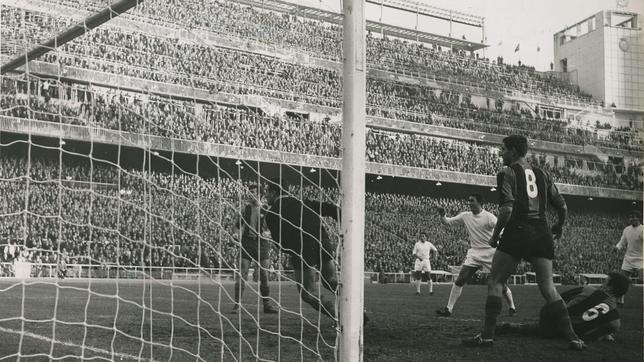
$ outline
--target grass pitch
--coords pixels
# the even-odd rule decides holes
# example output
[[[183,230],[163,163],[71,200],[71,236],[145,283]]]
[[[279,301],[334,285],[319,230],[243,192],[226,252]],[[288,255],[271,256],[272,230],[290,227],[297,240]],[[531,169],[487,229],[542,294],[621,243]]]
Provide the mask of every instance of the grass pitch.
[[[247,287],[243,303],[247,310],[237,314],[231,313],[233,284],[218,285],[209,281],[200,283],[193,281],[166,283],[135,280],[96,280],[92,281],[68,280],[60,282],[31,280],[24,283],[4,279],[0,284],[0,359],[14,360],[19,356],[34,360],[61,359],[138,360],[225,360],[333,360],[336,331],[331,321],[299,302],[294,284],[271,284],[271,295],[279,300],[283,308],[279,315],[265,315],[259,309],[256,294]],[[515,335],[500,336],[492,349],[463,348],[459,339],[474,335],[480,329],[486,292],[485,286],[466,286],[451,318],[439,317],[433,312],[446,304],[451,285],[436,285],[434,295],[429,295],[425,285],[421,296],[415,296],[413,287],[408,284],[365,285],[365,301],[370,319],[364,330],[364,361],[472,361],[499,360],[522,361],[542,360],[591,361],[642,361],[642,287],[633,287],[627,296],[625,307],[621,309],[622,327],[614,342],[596,342],[583,352],[568,351],[566,342]],[[500,321],[525,322],[536,321],[543,301],[536,286],[512,286],[518,314],[508,318],[506,305]]]

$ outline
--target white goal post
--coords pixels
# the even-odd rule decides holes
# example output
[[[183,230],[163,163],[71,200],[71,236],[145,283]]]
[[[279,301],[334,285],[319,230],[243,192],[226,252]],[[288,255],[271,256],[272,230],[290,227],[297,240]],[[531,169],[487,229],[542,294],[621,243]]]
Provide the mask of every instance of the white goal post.
[[[363,361],[363,322],[364,288],[363,276],[364,266],[365,184],[365,160],[366,138],[365,124],[366,118],[366,49],[364,0],[344,0],[343,5],[344,22],[343,31],[343,48],[344,52],[343,71],[343,113],[341,186],[343,195],[342,202],[342,220],[341,224],[343,239],[341,247],[341,256],[342,268],[339,301],[340,335],[338,339],[337,359],[341,361]]]
[[[364,0],[324,5],[342,14],[323,24],[320,40],[343,39],[332,50],[345,53],[342,68],[323,69],[324,75],[338,81],[319,90],[329,101],[325,107],[341,108],[330,122],[318,106],[308,114],[296,107],[300,97],[318,97],[300,90],[321,71],[316,67],[284,61],[243,30],[225,28],[232,17],[194,27],[193,9],[194,1],[170,15],[165,0],[150,1],[132,0],[32,1],[11,0],[2,6],[3,42],[0,75],[3,102],[0,123],[0,191],[10,196],[6,206],[0,201],[0,222],[8,226],[0,235],[0,275],[0,296],[22,300],[24,307],[0,314],[0,323],[12,324],[9,344],[16,344],[4,357],[57,359],[64,354],[81,358],[135,356],[140,359],[188,358],[195,359],[321,360],[362,361],[363,346],[366,117],[366,25]],[[337,288],[321,282],[322,267],[315,271],[314,298],[305,298],[299,290],[309,282],[296,272],[282,273],[309,255],[285,248],[275,239],[270,244],[269,266],[249,265],[270,275],[256,282],[240,278],[249,269],[244,262],[261,258],[244,254],[250,236],[243,234],[271,211],[264,193],[270,184],[279,187],[279,196],[295,200],[319,216],[323,213],[306,205],[326,203],[341,207],[341,223],[325,219],[318,235],[308,235],[327,247],[321,240],[330,238],[339,283]],[[247,26],[255,17],[279,24],[284,20],[269,8],[253,9],[244,0],[196,4],[209,8],[203,13],[230,13]],[[274,74],[284,74],[285,92],[268,86]],[[229,72],[213,70],[216,60],[231,68]],[[234,270],[234,280],[212,270]],[[323,293],[331,294],[335,303],[323,303]],[[46,320],[29,317],[47,310]],[[36,331],[48,323],[49,336]],[[258,232],[256,249],[265,249]],[[300,146],[305,137],[318,143]],[[62,300],[74,300],[61,311]],[[269,226],[258,224],[263,236]],[[291,222],[279,209],[278,218]],[[304,72],[302,76],[289,78],[291,73]],[[108,338],[92,337],[107,332]],[[272,102],[258,102],[264,96]]]

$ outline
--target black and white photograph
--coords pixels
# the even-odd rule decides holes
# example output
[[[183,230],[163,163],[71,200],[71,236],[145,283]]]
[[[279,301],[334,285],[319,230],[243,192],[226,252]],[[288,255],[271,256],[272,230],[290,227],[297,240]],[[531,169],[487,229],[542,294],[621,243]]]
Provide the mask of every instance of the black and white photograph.
[[[644,226],[644,0],[0,0],[0,361],[438,361],[644,361]]]

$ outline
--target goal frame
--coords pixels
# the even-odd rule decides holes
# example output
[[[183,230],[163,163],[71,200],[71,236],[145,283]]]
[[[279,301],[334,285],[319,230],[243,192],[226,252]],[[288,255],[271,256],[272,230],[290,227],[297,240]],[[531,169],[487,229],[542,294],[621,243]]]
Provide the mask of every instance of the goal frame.
[[[364,0],[343,0],[343,105],[341,190],[342,198],[341,242],[340,249],[341,270],[337,304],[339,312],[339,327],[337,339],[336,359],[342,361],[363,361],[364,263],[365,191],[366,115],[366,25]],[[118,0],[106,8],[88,17],[46,41],[1,65],[0,71],[2,75],[15,71],[29,62],[105,23],[140,4],[144,0]]]
[[[363,361],[364,259],[365,191],[366,113],[366,37],[365,4],[364,0],[343,0],[343,106],[341,191],[342,195],[342,223],[341,266],[342,270],[338,297],[340,326],[336,359],[340,361]]]

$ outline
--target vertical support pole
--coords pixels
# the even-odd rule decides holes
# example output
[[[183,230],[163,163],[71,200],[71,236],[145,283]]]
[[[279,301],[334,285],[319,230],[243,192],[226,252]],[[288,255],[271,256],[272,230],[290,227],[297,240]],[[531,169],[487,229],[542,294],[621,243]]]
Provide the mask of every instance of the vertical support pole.
[[[451,9],[449,12],[450,16],[449,23],[449,37],[452,38],[453,24],[453,14]],[[453,41],[450,40],[450,51],[453,52]]]
[[[366,134],[365,126],[366,122],[366,69],[365,0],[343,0],[343,118],[342,141],[342,172],[341,176],[342,200],[342,219],[341,225],[343,238],[341,248],[341,278],[339,293],[339,318],[340,329],[337,354],[338,361],[362,362],[363,358],[363,325],[364,283],[363,279],[364,263],[365,162]]]
[[[416,35],[416,41],[419,41],[419,31],[418,27],[419,23],[419,6],[420,5],[416,4],[415,25]]]
[[[485,23],[484,19],[486,18],[482,18],[481,21],[482,38],[481,42],[482,44],[486,44],[487,42],[487,40],[485,36]],[[483,47],[483,58],[487,57],[486,56],[486,47]]]
[[[384,3],[383,5],[384,0],[381,0],[380,3],[380,16],[379,20],[381,27],[381,35],[384,39],[384,26],[383,19]]]

